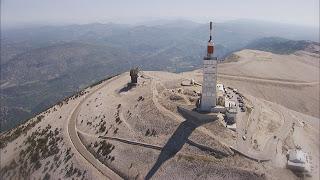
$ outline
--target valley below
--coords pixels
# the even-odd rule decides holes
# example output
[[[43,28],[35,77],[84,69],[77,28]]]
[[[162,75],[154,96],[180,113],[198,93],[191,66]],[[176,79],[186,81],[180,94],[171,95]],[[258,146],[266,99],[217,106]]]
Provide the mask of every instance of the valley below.
[[[4,29],[1,33],[1,69],[0,94],[1,101],[0,116],[1,124],[0,133],[11,129],[40,113],[58,102],[91,85],[107,77],[122,73],[133,67],[138,67],[146,71],[167,71],[177,73],[200,69],[207,37],[207,25],[186,20],[177,20],[160,23],[149,23],[142,25],[133,25],[109,23],[105,24],[98,23],[78,25],[31,27],[16,29]],[[268,23],[264,23],[240,21],[229,21],[222,23],[217,23],[215,29],[215,42],[216,54],[222,61],[234,52],[244,49],[252,49],[271,52],[280,55],[288,55],[308,48],[307,53],[316,51],[310,44],[317,44],[312,42],[318,40],[317,31],[315,34],[314,29]],[[309,111],[311,107],[301,107]],[[311,115],[318,116],[314,110]],[[311,104],[316,103],[312,100]],[[291,107],[296,106],[292,103]]]

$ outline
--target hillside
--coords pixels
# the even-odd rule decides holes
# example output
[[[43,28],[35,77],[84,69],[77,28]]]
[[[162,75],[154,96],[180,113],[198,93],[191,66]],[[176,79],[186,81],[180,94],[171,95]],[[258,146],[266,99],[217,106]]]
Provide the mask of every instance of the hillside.
[[[224,63],[220,65],[218,70],[221,75],[221,78],[228,79],[228,83],[233,86],[237,86],[241,90],[249,92],[254,96],[262,98],[282,105],[290,109],[319,118],[319,65],[320,63],[318,54],[312,53],[305,51],[298,51],[294,54],[286,55],[279,55],[261,51],[249,50],[244,50],[237,52],[229,59],[230,63]],[[264,82],[259,82],[259,78],[265,80]],[[243,77],[239,79],[236,77]]]
[[[103,77],[108,69],[108,73],[113,74],[122,72],[130,67],[125,58],[121,56],[117,49],[109,48],[109,51],[105,51],[105,48],[92,45],[77,43],[67,43],[69,44],[57,45],[44,48],[33,50],[27,53],[23,53],[2,66],[2,76],[1,80],[5,82],[2,86],[1,97],[4,106],[1,114],[5,117],[1,117],[3,123],[1,128],[6,129],[12,127],[22,120],[42,111],[43,109],[52,105],[64,98],[71,95],[79,89],[83,88],[96,81],[100,80],[99,77]],[[114,65],[117,63],[125,64],[122,67]]]

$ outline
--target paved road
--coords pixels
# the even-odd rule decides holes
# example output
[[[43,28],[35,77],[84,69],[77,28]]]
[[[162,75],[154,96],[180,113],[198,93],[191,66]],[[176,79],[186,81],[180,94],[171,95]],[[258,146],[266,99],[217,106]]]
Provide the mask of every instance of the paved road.
[[[271,84],[277,84],[288,85],[305,86],[311,86],[319,84],[319,82],[318,81],[314,82],[310,82],[298,81],[282,79],[273,79],[263,78],[255,77],[245,76],[235,75],[219,74],[218,77],[228,79],[240,80],[245,81],[262,82],[268,83]]]
[[[72,113],[69,119],[68,128],[68,132],[70,139],[73,144],[75,148],[79,153],[79,154],[87,160],[87,163],[89,163],[101,173],[108,179],[116,180],[117,179],[122,179],[121,177],[109,168],[103,164],[91,154],[88,150],[82,143],[77,133],[76,126],[76,120],[81,109],[81,105],[93,94],[108,84],[109,80],[108,81],[103,83],[100,87],[86,95],[85,96],[75,108],[72,112]],[[119,77],[115,77],[111,79],[112,80]]]

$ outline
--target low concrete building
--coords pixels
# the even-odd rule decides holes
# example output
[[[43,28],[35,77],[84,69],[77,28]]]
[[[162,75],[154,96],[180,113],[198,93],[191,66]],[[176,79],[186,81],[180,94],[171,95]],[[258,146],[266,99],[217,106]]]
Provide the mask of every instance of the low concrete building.
[[[295,149],[293,150],[289,150],[288,154],[288,158],[287,167],[292,170],[295,171],[301,172],[305,172],[310,173],[311,171],[311,165],[310,160],[307,154],[300,149]]]

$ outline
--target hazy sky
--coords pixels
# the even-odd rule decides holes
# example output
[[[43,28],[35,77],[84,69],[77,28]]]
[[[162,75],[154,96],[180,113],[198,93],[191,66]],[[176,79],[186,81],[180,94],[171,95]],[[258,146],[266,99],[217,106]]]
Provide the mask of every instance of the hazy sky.
[[[319,27],[319,0],[156,0],[64,0],[1,0],[1,24],[7,26],[26,24],[47,24],[78,23],[107,22],[112,21],[118,23],[122,23],[135,22],[160,18],[170,19],[171,18],[184,18],[193,20],[216,19],[254,19],[288,23],[293,24],[313,26]]]

